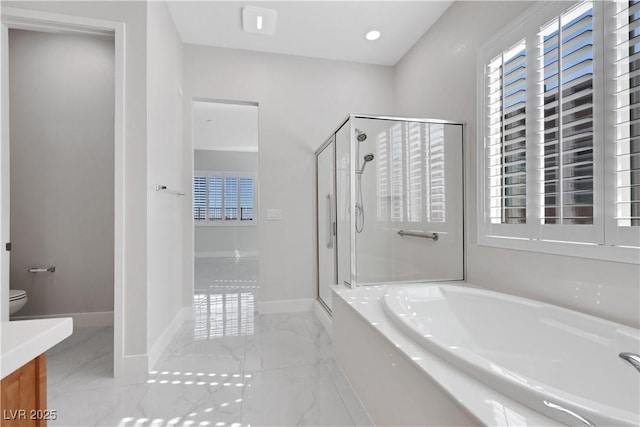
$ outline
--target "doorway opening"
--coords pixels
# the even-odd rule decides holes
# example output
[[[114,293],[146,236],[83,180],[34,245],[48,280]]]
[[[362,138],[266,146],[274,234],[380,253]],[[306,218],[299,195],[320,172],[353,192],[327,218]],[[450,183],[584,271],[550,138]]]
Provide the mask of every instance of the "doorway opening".
[[[2,242],[12,241],[11,252],[3,251],[0,264],[2,308],[2,322],[10,319],[9,295],[12,288],[27,290],[27,303],[11,316],[11,321],[21,318],[74,317],[74,335],[56,350],[93,340],[90,351],[81,350],[75,355],[83,357],[100,347],[102,365],[93,371],[101,376],[122,376],[124,356],[123,352],[124,220],[124,103],[124,40],[122,23],[29,10],[2,8],[2,148],[0,152],[0,174],[2,182],[0,220],[0,233]],[[55,358],[49,360],[50,368],[55,366]]]
[[[193,100],[193,189],[194,279],[193,308],[195,338],[205,340],[233,336],[253,335],[259,285],[259,231],[258,108],[258,104],[201,100]]]

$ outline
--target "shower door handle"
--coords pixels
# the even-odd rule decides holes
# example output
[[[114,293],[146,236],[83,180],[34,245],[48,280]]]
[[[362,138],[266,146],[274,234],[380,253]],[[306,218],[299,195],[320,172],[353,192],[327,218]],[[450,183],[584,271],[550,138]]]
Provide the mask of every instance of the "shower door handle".
[[[333,239],[334,233],[334,224],[333,203],[333,199],[331,194],[327,194],[327,209],[328,207],[327,216],[328,220],[327,235],[327,248],[332,249],[334,245]]]

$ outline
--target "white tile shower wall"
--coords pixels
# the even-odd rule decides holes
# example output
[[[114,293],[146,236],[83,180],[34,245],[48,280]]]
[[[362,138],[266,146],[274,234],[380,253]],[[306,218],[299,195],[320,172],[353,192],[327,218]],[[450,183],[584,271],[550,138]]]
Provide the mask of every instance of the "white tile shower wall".
[[[314,222],[314,152],[348,113],[362,111],[380,114],[392,114],[393,98],[393,68],[360,64],[192,45],[184,45],[184,79],[185,123],[190,123],[190,101],[192,97],[259,102],[260,149],[259,156],[261,179],[260,186],[260,271],[261,277],[260,302],[314,298],[314,247],[315,243]],[[282,209],[282,221],[264,221],[268,208]],[[184,303],[190,305],[192,272],[188,272],[185,278]],[[186,147],[186,166],[192,167],[191,148]],[[194,242],[186,241],[186,250],[189,255]],[[190,129],[186,126],[185,142],[191,140]]]
[[[169,343],[172,320],[182,311],[182,290],[180,285],[183,274],[183,239],[184,205],[188,203],[187,198],[156,191],[155,185],[159,184],[186,192],[188,183],[184,181],[182,154],[182,98],[180,93],[182,85],[182,44],[165,2],[147,2],[147,110],[148,114],[147,165],[148,194],[147,203],[147,262],[148,338],[147,349],[155,349],[155,353],[162,353],[162,343]]]
[[[503,27],[526,10],[532,2],[455,2],[440,19],[407,54],[396,67],[396,112],[401,115],[436,116],[467,122],[466,143],[467,162],[466,175],[467,203],[466,217],[468,258],[468,280],[486,288],[537,299],[596,315],[636,327],[640,326],[638,303],[640,299],[640,271],[637,265],[618,263],[495,248],[477,245],[476,230],[476,131],[476,73],[477,49]]]
[[[241,254],[247,254],[254,255],[258,254],[258,226],[199,226],[194,228],[194,247],[196,256],[235,256],[237,251]],[[238,152],[214,150],[194,150],[194,171],[214,171],[245,172],[258,173],[258,153],[250,152]]]
[[[23,2],[2,1],[2,7],[10,7],[107,20],[126,23],[125,42],[125,72],[126,90],[124,102],[125,106],[125,118],[124,177],[126,189],[124,209],[124,250],[127,262],[124,266],[124,278],[123,291],[126,296],[124,302],[124,355],[128,356],[145,354],[147,350],[147,311],[146,270],[147,256],[146,228],[147,214],[146,198],[147,190],[147,156],[146,57],[146,40],[147,8],[145,2],[113,2],[109,1],[83,2],[45,1]]]
[[[11,235],[12,241],[10,287],[27,290],[28,302],[19,315],[32,316],[113,311],[114,191],[114,38],[48,33],[9,29],[10,136],[11,166]],[[28,268],[56,266],[55,273],[29,274]]]

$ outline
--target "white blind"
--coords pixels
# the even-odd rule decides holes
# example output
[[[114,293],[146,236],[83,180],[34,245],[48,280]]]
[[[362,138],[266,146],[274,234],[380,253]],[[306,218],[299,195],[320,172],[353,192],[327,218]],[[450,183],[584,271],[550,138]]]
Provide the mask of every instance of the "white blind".
[[[255,188],[254,177],[239,176],[236,174],[224,172],[197,172],[194,177],[193,186],[194,220],[212,222],[243,221],[254,221]]]
[[[488,118],[485,145],[488,152],[488,183],[489,221],[494,224],[526,224],[526,111],[527,93],[526,64],[527,60],[525,43],[523,39],[511,48],[501,53],[489,63],[486,74],[487,78],[488,98],[486,105]]]
[[[238,177],[224,177],[224,212],[225,220],[238,220]]]
[[[206,189],[206,176],[194,176],[193,191],[193,210],[194,220],[199,221],[206,220],[206,206],[207,202],[206,197],[207,192]]]
[[[210,176],[208,179],[208,218],[206,219],[213,221],[222,220],[223,196],[223,180],[221,176]]]
[[[623,227],[640,227],[640,0],[625,2],[615,2],[614,28],[615,62],[614,78],[615,84],[615,149],[616,163],[615,167],[616,207],[616,217],[617,225]]]
[[[591,225],[594,221],[594,125],[593,102],[593,7],[591,2],[582,2],[543,27],[539,34],[541,58],[543,126],[542,157],[542,171],[543,183],[542,189],[543,208],[541,212],[541,223],[547,224]]]

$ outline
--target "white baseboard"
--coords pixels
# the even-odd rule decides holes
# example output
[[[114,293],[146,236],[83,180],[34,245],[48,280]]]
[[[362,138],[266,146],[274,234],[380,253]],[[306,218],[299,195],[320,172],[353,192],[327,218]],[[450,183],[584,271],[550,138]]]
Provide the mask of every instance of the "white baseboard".
[[[313,311],[313,307],[314,299],[305,299],[285,300],[258,302],[258,310],[259,314],[286,313],[305,312],[309,312]]]
[[[317,299],[314,303],[314,312],[316,316],[325,329],[327,333],[331,338],[332,334],[332,320],[331,316],[320,302]]]
[[[143,377],[148,375],[149,369],[148,361],[149,359],[147,354],[143,354],[139,355],[134,355],[124,356],[122,360],[122,369],[120,375],[121,378],[130,378]]]
[[[226,258],[230,257],[234,258],[255,257],[259,256],[259,251],[239,251],[217,251],[199,252],[195,252],[194,257],[197,258],[216,258],[221,257]]]
[[[114,322],[114,313],[110,311],[108,312],[98,312],[76,313],[57,314],[32,316],[12,316],[10,320],[20,320],[41,319],[52,318],[71,317],[73,320],[73,324],[74,328],[83,327],[104,327],[113,326]]]
[[[152,369],[156,364],[164,352],[183,324],[185,319],[185,310],[188,308],[182,308],[176,315],[165,330],[151,347],[148,353],[148,366]]]

